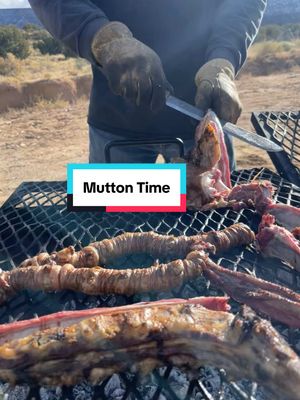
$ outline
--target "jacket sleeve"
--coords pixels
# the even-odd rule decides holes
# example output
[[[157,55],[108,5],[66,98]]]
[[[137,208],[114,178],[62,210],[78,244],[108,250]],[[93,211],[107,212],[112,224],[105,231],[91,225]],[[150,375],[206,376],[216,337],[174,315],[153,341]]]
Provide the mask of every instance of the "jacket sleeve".
[[[223,0],[220,5],[216,14],[215,18],[212,19],[213,27],[208,42],[206,57],[207,61],[216,58],[225,58],[233,64],[237,73],[245,62],[247,55],[247,51],[257,35],[263,16],[267,4],[267,0]]]
[[[41,22],[50,33],[57,39],[61,41],[79,56],[93,62],[94,60],[91,51],[91,43],[95,34],[100,28],[108,23],[108,19],[101,9],[88,0],[29,0],[31,7]]]

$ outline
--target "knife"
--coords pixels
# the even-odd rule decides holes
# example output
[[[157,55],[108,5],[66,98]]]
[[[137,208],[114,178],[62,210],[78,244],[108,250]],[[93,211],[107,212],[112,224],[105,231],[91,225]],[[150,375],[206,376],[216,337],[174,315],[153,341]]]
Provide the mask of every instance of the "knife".
[[[276,152],[283,151],[281,147],[270,140],[262,137],[257,134],[253,134],[229,122],[224,121],[220,120],[224,133],[228,134],[241,140],[253,146],[267,151],[268,152]],[[166,100],[166,105],[171,108],[180,112],[190,117],[199,121],[203,119],[205,112],[192,105],[191,105],[184,101],[175,97],[176,96],[169,95]]]

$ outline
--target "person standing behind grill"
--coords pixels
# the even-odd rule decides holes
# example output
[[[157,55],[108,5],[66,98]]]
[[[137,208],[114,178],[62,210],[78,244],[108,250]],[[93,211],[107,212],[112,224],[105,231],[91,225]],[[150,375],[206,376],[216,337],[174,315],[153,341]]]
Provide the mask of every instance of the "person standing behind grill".
[[[105,162],[104,148],[107,143],[113,140],[128,139],[179,137],[183,139],[186,149],[192,147],[195,127],[189,118],[165,106],[167,93],[174,91],[176,96],[205,110],[212,108],[221,119],[236,123],[241,113],[242,107],[234,80],[246,59],[248,49],[257,34],[266,5],[267,0],[105,0],[28,0],[34,11],[49,32],[80,56],[88,60],[92,64],[93,80],[88,117],[90,145],[90,162]],[[157,152],[144,148],[135,151],[124,148],[117,151],[118,162],[154,162]],[[226,137],[232,169],[234,168],[234,158],[232,142]]]

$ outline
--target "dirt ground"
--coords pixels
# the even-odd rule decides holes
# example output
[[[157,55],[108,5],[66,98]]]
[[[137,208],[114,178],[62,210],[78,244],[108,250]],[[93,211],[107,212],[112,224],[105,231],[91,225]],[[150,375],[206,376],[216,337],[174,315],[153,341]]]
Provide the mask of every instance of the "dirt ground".
[[[56,180],[66,180],[66,164],[70,162],[86,162],[88,158],[88,142],[86,118],[88,101],[80,100],[75,104],[70,105],[62,102],[50,103],[41,103],[32,108],[20,110],[12,110],[0,116],[0,206],[22,181]],[[300,110],[300,68],[299,72],[285,73],[264,77],[256,77],[244,75],[238,80],[238,86],[244,106],[244,111],[239,123],[242,127],[253,130],[250,120],[251,111],[274,110]],[[268,155],[239,141],[235,141],[236,153],[239,168],[266,166],[272,168]]]

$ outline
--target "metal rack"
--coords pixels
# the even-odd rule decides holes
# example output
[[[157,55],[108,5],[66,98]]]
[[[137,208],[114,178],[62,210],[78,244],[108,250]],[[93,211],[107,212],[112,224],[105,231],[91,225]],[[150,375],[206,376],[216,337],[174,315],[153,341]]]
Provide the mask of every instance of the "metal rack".
[[[278,173],[284,178],[300,187],[300,111],[298,112],[263,112],[253,113],[251,120],[255,129],[258,134],[267,138],[280,145],[283,151],[278,153],[268,153]]]
[[[173,213],[124,213],[120,214],[98,213],[71,213],[66,210],[66,182],[28,182],[22,184],[5,203],[0,210],[0,268],[7,270],[17,266],[22,260],[44,250],[50,252],[74,244],[78,249],[93,241],[117,235],[125,231],[148,231],[153,230],[159,233],[179,235],[192,235],[201,231],[220,230],[239,221],[248,224],[253,230],[257,230],[260,218],[253,210],[244,210],[237,212],[227,209],[203,212]],[[154,400],[264,400],[268,398],[259,386],[246,381],[235,383],[228,382],[225,372],[215,368],[205,367],[201,368],[197,377],[192,379],[177,369],[166,366],[155,371],[144,378],[128,373],[115,375],[96,386],[83,383],[71,388],[30,388],[25,385],[14,389],[0,383],[0,389],[9,394],[8,400],[32,398],[47,400],[62,399],[79,400],[83,399]],[[21,293],[0,309],[0,323],[5,323],[12,319],[23,319],[32,318],[35,314],[42,315],[63,310],[85,309],[95,307],[124,305],[140,301],[174,297],[212,296],[222,294],[201,277],[167,293],[149,293],[129,297],[112,295],[104,296],[88,296],[67,291],[49,294],[38,292],[26,292]],[[299,274],[279,261],[268,261],[257,255],[254,246],[246,248],[238,248],[215,261],[230,269],[250,273],[273,282],[279,283],[299,292],[300,288]],[[267,169],[252,169],[234,172],[232,176],[233,183],[249,182],[255,178],[270,180],[277,189],[275,200],[300,207],[300,190]],[[300,332],[279,324],[274,324],[299,354],[300,350]],[[149,265],[154,261],[144,255],[136,255],[122,261],[123,266]],[[233,312],[238,309],[238,305],[232,301]]]

